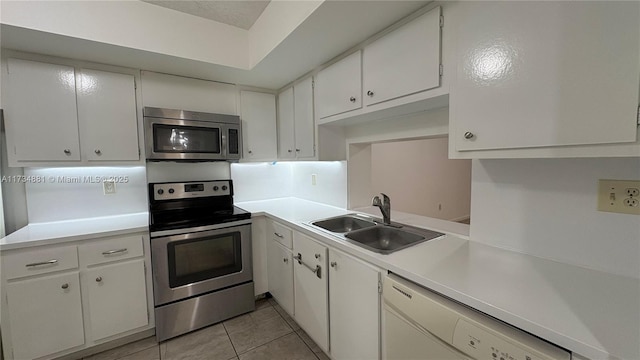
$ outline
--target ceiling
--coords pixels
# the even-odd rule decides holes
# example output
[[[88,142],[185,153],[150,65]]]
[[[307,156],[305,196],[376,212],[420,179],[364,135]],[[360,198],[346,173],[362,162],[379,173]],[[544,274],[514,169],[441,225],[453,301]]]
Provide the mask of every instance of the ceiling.
[[[242,0],[227,0],[223,1],[215,0],[196,1],[190,0],[171,0],[167,1],[147,0],[142,1],[170,9],[219,22],[247,30],[251,27],[262,13],[271,0],[254,0],[250,1]]]

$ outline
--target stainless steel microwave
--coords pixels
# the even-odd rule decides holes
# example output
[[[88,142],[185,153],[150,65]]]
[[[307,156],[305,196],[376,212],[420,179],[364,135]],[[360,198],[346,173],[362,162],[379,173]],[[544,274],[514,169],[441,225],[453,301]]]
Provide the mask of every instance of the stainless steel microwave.
[[[147,160],[189,160],[193,161],[234,160],[240,159],[242,148],[242,140],[239,116],[233,115],[207,113],[172,109],[144,107],[144,128],[146,155]]]

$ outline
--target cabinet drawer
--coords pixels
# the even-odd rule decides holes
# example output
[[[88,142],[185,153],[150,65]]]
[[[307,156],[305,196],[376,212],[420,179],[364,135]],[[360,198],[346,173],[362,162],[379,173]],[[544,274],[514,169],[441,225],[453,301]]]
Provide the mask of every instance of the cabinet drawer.
[[[41,249],[18,250],[2,255],[2,268],[5,273],[6,279],[13,279],[30,276],[77,268],[78,266],[78,259],[76,246],[63,246]]]
[[[78,250],[79,252],[80,263],[83,267],[131,258],[143,256],[143,250],[142,235],[134,235],[125,237],[111,238],[93,242],[86,244],[80,245]]]
[[[291,229],[286,227],[278,222],[272,221],[271,223],[270,232],[268,237],[278,242],[290,250],[292,248],[293,240],[293,233]]]

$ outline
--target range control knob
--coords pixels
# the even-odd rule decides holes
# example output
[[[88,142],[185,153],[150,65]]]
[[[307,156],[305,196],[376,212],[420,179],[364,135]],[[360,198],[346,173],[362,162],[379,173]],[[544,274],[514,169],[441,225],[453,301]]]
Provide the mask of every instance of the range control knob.
[[[157,192],[160,196],[161,195],[164,193],[164,190],[162,189],[158,189]]]
[[[176,191],[172,188],[171,188],[167,191],[171,194],[172,194]]]
[[[229,188],[225,185],[223,185],[222,188],[223,191],[225,191]]]
[[[213,189],[214,191],[218,191],[219,187],[218,186],[214,186]]]

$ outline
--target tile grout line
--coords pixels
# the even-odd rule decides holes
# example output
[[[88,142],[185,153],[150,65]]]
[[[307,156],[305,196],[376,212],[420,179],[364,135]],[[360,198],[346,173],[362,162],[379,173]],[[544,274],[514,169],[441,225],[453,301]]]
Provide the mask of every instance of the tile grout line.
[[[231,343],[232,347],[233,350],[236,355],[236,359],[237,357],[239,360],[239,355],[232,340],[231,339],[230,335],[223,321],[222,323],[223,329],[224,329],[230,343]]]
[[[268,342],[255,347],[249,349],[241,353],[245,354],[251,351],[255,350],[259,348],[267,345],[284,337],[292,334],[293,333],[297,335],[299,338],[299,336],[293,328],[288,324],[284,318],[275,308],[270,302],[269,304],[280,317],[291,330],[291,332],[283,335]],[[236,353],[238,357],[238,359],[241,354]],[[301,338],[300,340],[304,343],[304,342]],[[234,346],[234,350],[235,352],[235,348]],[[226,327],[225,330],[226,332]]]

